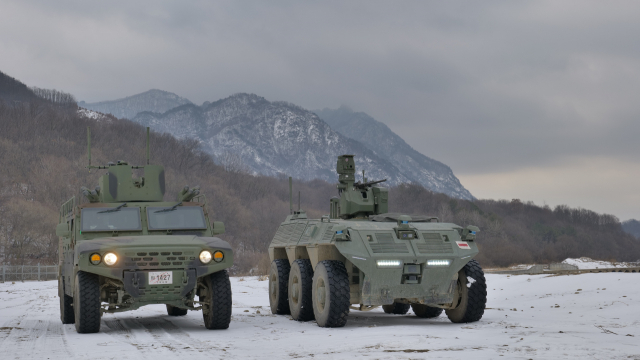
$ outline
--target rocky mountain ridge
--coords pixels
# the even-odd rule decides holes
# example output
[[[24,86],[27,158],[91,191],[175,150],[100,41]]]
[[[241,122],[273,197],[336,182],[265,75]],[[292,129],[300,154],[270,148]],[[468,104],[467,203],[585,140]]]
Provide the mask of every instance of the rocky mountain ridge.
[[[87,103],[83,101],[78,102],[78,106],[91,110],[103,113],[109,113],[119,118],[124,118],[131,119],[141,112],[146,111],[159,112],[161,113],[182,105],[192,103],[187,99],[179,96],[173,93],[161,90],[153,89],[146,92],[115,100],[91,103]]]

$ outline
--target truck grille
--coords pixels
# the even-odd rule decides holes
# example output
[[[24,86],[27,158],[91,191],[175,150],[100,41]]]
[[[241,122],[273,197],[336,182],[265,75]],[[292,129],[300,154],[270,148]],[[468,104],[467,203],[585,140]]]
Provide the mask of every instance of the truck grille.
[[[196,252],[189,251],[185,252],[129,252],[124,255],[128,256],[124,258],[124,265],[128,267],[136,266],[139,268],[156,268],[160,266],[164,267],[169,266],[180,266],[189,265],[188,261],[196,260],[195,256],[187,256],[190,255],[194,255]],[[188,255],[186,256],[179,256],[181,255]]]
[[[377,240],[377,243],[371,243],[370,246],[373,253],[391,253],[408,254],[409,252],[408,248],[406,243],[397,243],[395,242],[391,233],[376,233],[375,236]]]

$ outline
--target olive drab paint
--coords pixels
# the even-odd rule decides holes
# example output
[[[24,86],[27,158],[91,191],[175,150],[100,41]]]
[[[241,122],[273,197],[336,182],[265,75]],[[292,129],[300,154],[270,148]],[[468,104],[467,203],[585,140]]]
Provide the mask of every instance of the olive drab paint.
[[[465,267],[479,252],[475,239],[478,228],[474,226],[461,227],[455,224],[441,222],[435,217],[388,213],[388,188],[374,186],[386,180],[369,181],[363,176],[362,181],[356,181],[356,170],[353,155],[343,155],[338,157],[336,168],[339,182],[337,186],[339,197],[330,198],[330,213],[319,219],[309,219],[303,210],[293,211],[279,227],[269,247],[269,258],[281,268],[284,261],[292,266],[295,261],[302,259],[309,262],[312,270],[317,271],[319,266],[327,267],[326,261],[331,261],[331,266],[346,270],[346,281],[348,285],[348,301],[352,309],[367,310],[380,305],[404,304],[407,312],[409,305],[443,309],[455,309],[460,302],[462,291],[461,284],[466,284],[466,276],[459,277]],[[300,279],[290,279],[289,297],[291,305],[305,296],[299,294],[303,286],[298,284]],[[271,274],[270,282],[270,300],[275,302],[278,276]],[[322,326],[343,326],[345,321],[328,322]],[[315,305],[316,297],[311,297],[315,309],[321,307]],[[484,294],[486,302],[486,289],[480,289]]]
[[[72,298],[85,290],[77,289],[78,283],[97,280],[99,287],[98,310],[92,308],[97,304],[92,303],[90,312],[109,313],[133,310],[148,304],[167,304],[169,315],[185,315],[187,310],[204,310],[206,323],[208,314],[217,312],[203,298],[205,292],[216,295],[216,291],[204,287],[212,282],[204,279],[220,272],[215,278],[228,283],[228,276],[224,270],[233,265],[233,251],[228,243],[214,236],[224,232],[224,223],[209,221],[206,199],[198,187],[185,187],[179,192],[177,201],[164,202],[165,189],[164,166],[150,164],[149,128],[147,128],[146,161],[145,166],[133,166],[122,160],[99,166],[91,165],[90,131],[88,129],[88,168],[102,173],[98,181],[99,185],[92,190],[82,186],[81,191],[89,203],[77,203],[75,196],[61,206],[56,233],[59,237],[59,295],[61,299],[61,317],[66,324],[74,318],[68,311],[74,311],[76,326],[79,332],[96,332],[100,323],[94,326],[78,324],[78,310],[72,307],[80,300]],[[228,301],[223,300],[225,318],[231,314],[231,300],[230,287],[221,292],[228,293]],[[110,253],[118,257],[114,264],[108,264],[105,256]],[[207,328],[226,328],[224,322],[217,322]],[[142,177],[132,177],[135,169],[143,170]],[[79,273],[85,274],[80,281],[76,281]],[[87,224],[90,216],[96,223]],[[161,225],[150,226],[150,220]],[[118,222],[129,225],[118,228]],[[158,274],[162,274],[162,281],[157,281]],[[196,295],[200,296],[200,302],[195,299]]]

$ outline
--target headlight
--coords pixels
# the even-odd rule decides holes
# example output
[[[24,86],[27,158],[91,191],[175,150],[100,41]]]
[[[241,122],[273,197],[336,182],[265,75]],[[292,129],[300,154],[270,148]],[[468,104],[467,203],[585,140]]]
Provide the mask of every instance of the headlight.
[[[377,266],[383,268],[398,268],[402,266],[402,261],[398,260],[377,260]]]
[[[215,253],[214,251],[213,257],[216,262],[221,262],[224,258],[224,254],[220,251],[216,251]]]
[[[117,256],[113,253],[108,253],[104,255],[104,261],[106,265],[110,266],[114,265],[117,261]]]
[[[446,259],[442,260],[427,260],[427,265],[430,266],[449,266],[450,264],[450,260]]]
[[[90,261],[93,265],[97,265],[101,262],[102,258],[101,258],[100,254],[95,253],[90,256]]]
[[[208,264],[212,259],[212,255],[210,251],[206,250],[202,250],[199,256],[200,261],[204,264]]]

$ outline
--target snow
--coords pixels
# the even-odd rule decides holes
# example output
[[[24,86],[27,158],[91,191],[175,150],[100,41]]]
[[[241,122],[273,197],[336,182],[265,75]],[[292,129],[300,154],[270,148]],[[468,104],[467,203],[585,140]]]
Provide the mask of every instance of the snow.
[[[3,351],[2,359],[140,359],[159,359],[180,357],[192,359],[281,359],[286,358],[345,359],[350,358],[395,359],[435,358],[442,359],[549,359],[554,358],[640,359],[640,347],[635,337],[640,337],[640,313],[636,309],[640,300],[639,273],[599,273],[564,276],[516,276],[487,274],[488,298],[487,309],[481,321],[467,324],[452,324],[444,314],[435,319],[419,319],[410,312],[406,316],[386,315],[379,309],[368,312],[351,311],[346,328],[322,329],[313,322],[302,323],[291,320],[290,316],[277,316],[270,313],[267,293],[268,281],[259,281],[257,277],[232,278],[233,301],[233,317],[229,330],[209,331],[204,328],[201,312],[190,312],[184,317],[168,317],[163,305],[147,306],[135,311],[104,315],[100,332],[96,334],[77,334],[73,325],[61,325],[56,281],[0,284],[0,341]]]
[[[87,109],[85,108],[79,107],[77,111],[77,112],[79,116],[98,121],[109,120],[110,120],[109,117],[102,113],[92,110]]]
[[[597,269],[610,268],[631,267],[640,266],[639,264],[635,263],[614,262],[594,260],[585,256],[580,258],[569,258],[563,261],[562,263],[578,266],[579,269]]]

